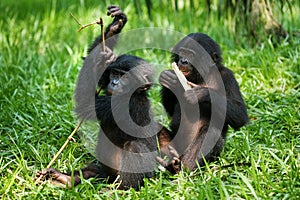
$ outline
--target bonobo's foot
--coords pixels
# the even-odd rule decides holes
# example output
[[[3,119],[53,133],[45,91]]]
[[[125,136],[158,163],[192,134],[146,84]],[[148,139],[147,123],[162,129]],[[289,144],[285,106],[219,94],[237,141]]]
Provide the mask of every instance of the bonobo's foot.
[[[71,176],[64,174],[52,168],[47,168],[49,169],[46,169],[37,173],[35,178],[33,179],[35,180],[40,179],[38,178],[42,176],[41,181],[47,179],[45,180],[49,180],[55,185],[62,185],[66,186],[70,188],[72,188],[71,177]],[[77,184],[75,183],[74,183],[75,186]],[[74,181],[76,182],[76,180]]]
[[[173,157],[169,162],[167,162],[163,159],[160,157],[156,157],[157,162],[163,166],[165,168],[172,174],[176,174],[180,172],[181,168],[181,161],[179,157],[179,155],[175,149],[169,145],[168,147],[170,155]]]

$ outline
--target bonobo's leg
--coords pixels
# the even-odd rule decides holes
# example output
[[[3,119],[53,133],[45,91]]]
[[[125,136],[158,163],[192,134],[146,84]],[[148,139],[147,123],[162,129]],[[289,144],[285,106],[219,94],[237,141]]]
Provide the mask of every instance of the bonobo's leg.
[[[181,169],[181,167],[188,168],[189,170],[193,170],[197,167],[197,161],[199,165],[202,166],[204,165],[204,161],[201,149],[204,140],[207,135],[208,127],[208,125],[204,125],[200,130],[198,135],[197,136],[193,141],[187,148],[181,156],[179,156],[176,150],[170,146],[169,145],[169,150],[173,157],[169,162],[167,162],[161,158],[159,157],[156,158],[159,163],[167,169],[170,173],[174,174],[178,173]],[[220,154],[222,148],[221,146],[225,143],[220,141],[224,139],[219,137],[218,141],[215,146],[211,147],[211,151],[204,157],[207,159],[211,159],[214,153],[214,155],[216,155]],[[217,146],[219,145],[220,147]]]
[[[72,188],[72,177],[71,172],[66,173],[62,173],[52,168],[49,168],[44,170],[37,173],[35,179],[36,179],[42,175],[45,179],[49,179],[50,180],[55,184],[62,184],[69,187],[70,188]],[[88,166],[79,171],[77,170],[74,171],[74,186],[78,185],[81,181],[80,176],[80,171],[81,171],[84,179],[95,178],[93,177],[100,178],[107,178],[106,174],[101,167],[94,164],[92,164]]]
[[[183,154],[180,158],[182,165],[190,170],[194,170],[197,166],[197,163],[200,167],[205,165],[204,159],[208,162],[212,162],[213,161],[218,157],[219,157],[222,151],[225,144],[225,140],[227,128],[226,126],[222,131],[214,127],[209,127],[209,126],[208,122],[204,120],[203,124],[207,124],[202,126],[199,132],[199,133],[192,143],[191,143]],[[205,139],[205,143],[203,143],[204,141]]]
[[[197,167],[197,161],[199,165],[202,166],[204,165],[204,159],[201,150],[203,143],[204,140],[207,135],[208,131],[208,125],[203,125],[200,130],[199,133],[192,143],[189,145],[184,153],[180,158],[182,165],[190,170],[193,170]],[[213,151],[214,147],[215,146],[212,146],[210,151],[205,157],[208,158],[210,157],[211,151]]]
[[[126,142],[123,150],[132,154],[125,153],[122,157],[121,168],[118,173],[120,177],[120,184],[119,189],[126,189],[133,188],[137,190],[144,184],[143,179],[152,177],[155,174],[153,173],[155,165],[155,155],[151,156],[148,156],[147,153],[143,155],[143,153],[138,152],[151,152],[149,147],[144,143],[147,143],[144,141],[137,140],[135,141]],[[155,142],[155,140],[152,141]]]

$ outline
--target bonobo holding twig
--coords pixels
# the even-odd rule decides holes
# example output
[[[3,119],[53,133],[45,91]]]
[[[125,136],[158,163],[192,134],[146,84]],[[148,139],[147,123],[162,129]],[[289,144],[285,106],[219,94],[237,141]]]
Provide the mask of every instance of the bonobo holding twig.
[[[97,119],[100,123],[101,131],[99,135],[96,150],[96,155],[101,164],[92,164],[78,171],[74,171],[74,185],[81,183],[80,172],[82,173],[82,177],[86,179],[94,177],[108,179],[108,183],[115,182],[119,184],[118,189],[127,189],[131,187],[137,189],[143,185],[143,178],[153,176],[154,167],[156,163],[155,159],[157,150],[156,136],[158,135],[160,146],[164,147],[170,139],[168,130],[163,127],[160,131],[161,126],[153,120],[147,93],[152,84],[152,80],[154,73],[151,65],[139,57],[128,55],[122,55],[116,58],[111,50],[115,45],[118,36],[126,22],[126,15],[116,6],[110,6],[107,13],[115,18],[105,31],[106,44],[110,47],[103,51],[101,43],[101,35],[96,39],[89,50],[89,55],[85,58],[83,66],[79,75],[75,93],[75,99],[77,104],[75,110],[79,117],[83,119],[90,120]],[[72,187],[71,177],[71,173],[62,173],[54,169],[46,169],[45,171],[38,173],[37,177],[44,174],[53,181],[61,183]],[[102,90],[101,92],[96,92],[97,85]]]
[[[202,167],[204,164],[204,160],[211,161],[220,155],[225,143],[226,133],[229,125],[235,129],[237,129],[245,125],[249,120],[246,107],[244,102],[237,82],[231,70],[223,66],[222,62],[221,51],[219,45],[207,35],[202,33],[192,33],[181,40],[173,49],[172,62],[175,62],[186,78],[189,84],[192,88],[185,91],[179,83],[178,79],[173,70],[166,70],[161,73],[159,80],[163,87],[161,92],[162,102],[167,112],[171,117],[170,129],[175,135],[184,121],[190,121],[190,124],[195,124],[193,130],[189,130],[189,125],[186,125],[183,135],[185,141],[189,141],[185,148],[180,150],[182,144],[174,142],[170,145],[171,154],[173,157],[168,163],[161,158],[157,158],[160,163],[164,166],[172,173],[177,173],[181,168],[181,164],[191,170],[195,170],[197,163]],[[199,114],[196,122],[194,119],[189,119],[189,112],[183,108],[192,105],[199,105]],[[204,140],[207,136],[211,140]],[[179,99],[183,104],[179,105]],[[203,152],[205,148],[210,150]]]

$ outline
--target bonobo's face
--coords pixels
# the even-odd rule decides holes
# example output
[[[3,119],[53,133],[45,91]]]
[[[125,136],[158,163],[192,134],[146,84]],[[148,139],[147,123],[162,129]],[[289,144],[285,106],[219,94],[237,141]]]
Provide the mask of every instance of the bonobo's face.
[[[150,79],[147,74],[135,74],[135,73],[134,69],[129,72],[123,70],[117,69],[113,69],[110,71],[109,78],[109,83],[107,87],[107,95],[126,93],[130,92],[131,89],[136,89],[136,90],[137,92],[141,92],[146,91],[151,87],[152,83],[151,81],[150,83]],[[139,87],[137,89],[135,88],[137,85],[137,83]]]
[[[109,77],[109,83],[107,87],[107,92],[110,96],[111,95],[114,93],[121,92],[122,90],[122,85],[124,85],[125,84],[121,82],[127,81],[126,80],[126,72],[122,70],[115,69],[111,70]],[[121,78],[122,76],[122,80]]]
[[[186,77],[192,72],[193,68],[192,64],[191,63],[194,57],[195,53],[193,50],[187,48],[181,47],[179,50],[179,59],[177,65],[179,69],[184,75]]]

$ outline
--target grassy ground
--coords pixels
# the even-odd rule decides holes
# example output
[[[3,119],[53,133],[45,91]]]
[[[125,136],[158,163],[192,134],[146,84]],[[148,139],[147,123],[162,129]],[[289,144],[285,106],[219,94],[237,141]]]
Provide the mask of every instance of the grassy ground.
[[[89,180],[71,190],[58,188],[48,184],[36,186],[32,180],[36,172],[46,167],[48,163],[64,142],[77,123],[72,112],[73,104],[73,93],[77,76],[82,64],[81,56],[85,56],[88,45],[99,31],[98,27],[88,28],[80,33],[76,32],[78,26],[69,15],[69,11],[79,18],[82,23],[89,23],[105,13],[105,5],[99,5],[92,1],[63,1],[22,0],[6,2],[1,0],[0,27],[0,64],[1,68],[0,81],[1,86],[0,95],[0,199],[98,199],[102,198],[139,199],[177,199],[181,198],[192,199],[300,199],[300,93],[299,89],[300,75],[300,38],[292,37],[275,47],[267,40],[253,48],[249,47],[246,38],[239,36],[239,40],[230,32],[226,20],[219,22],[215,20],[216,16],[207,16],[204,10],[200,9],[194,12],[195,18],[191,18],[187,10],[174,14],[168,9],[161,8],[153,11],[153,22],[149,22],[146,17],[136,17],[133,4],[120,3],[129,17],[129,22],[124,31],[149,26],[167,27],[185,33],[196,31],[206,32],[222,46],[225,65],[234,71],[246,102],[251,120],[251,124],[237,131],[229,130],[227,144],[219,160],[203,168],[191,173],[183,172],[175,176],[160,172],[153,178],[146,180],[145,186],[138,192],[133,190],[125,191],[115,190],[113,185],[108,185]],[[75,135],[75,141],[71,142],[53,166],[63,171],[78,169],[91,162],[94,158],[88,153],[79,137]],[[163,52],[148,49],[135,53],[152,63],[168,66],[169,62]],[[299,8],[294,8],[294,18],[288,11],[282,18],[283,27],[289,30],[300,30]],[[155,86],[150,95],[159,118],[162,122],[166,119],[160,108],[158,93],[160,86]],[[104,18],[105,22],[111,21],[109,18]],[[109,186],[112,190],[103,190]]]

